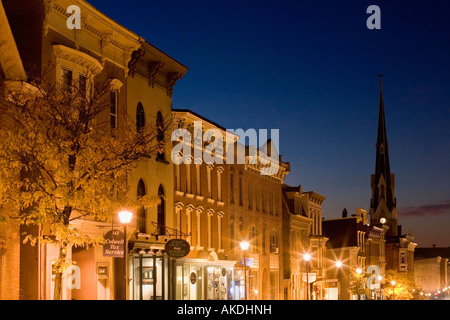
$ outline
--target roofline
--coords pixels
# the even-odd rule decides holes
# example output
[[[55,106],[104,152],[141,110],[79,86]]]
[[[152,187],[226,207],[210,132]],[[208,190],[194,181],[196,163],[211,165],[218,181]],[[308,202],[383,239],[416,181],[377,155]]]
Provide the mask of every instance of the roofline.
[[[227,131],[227,129],[213,121],[189,109],[172,109],[172,112],[189,113],[203,120],[204,120],[213,125],[224,131]],[[231,132],[230,134],[232,134]]]

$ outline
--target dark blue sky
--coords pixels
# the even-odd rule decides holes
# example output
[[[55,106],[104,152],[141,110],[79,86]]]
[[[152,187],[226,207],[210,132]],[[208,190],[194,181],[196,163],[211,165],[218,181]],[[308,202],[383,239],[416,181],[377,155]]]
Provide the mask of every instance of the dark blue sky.
[[[188,67],[190,71],[176,85],[173,100],[173,108],[188,108],[228,128],[280,129],[280,151],[285,161],[291,162],[291,172],[285,181],[290,185],[301,185],[304,191],[313,190],[326,196],[322,211],[325,218],[338,217],[345,206],[353,214],[358,207],[368,209],[371,195],[370,176],[374,171],[379,95],[378,73],[384,75],[383,87],[392,172],[396,174],[396,197],[404,232],[412,232],[420,246],[450,246],[450,36],[450,0],[384,1],[379,0],[329,1],[145,0],[88,0],[95,7]],[[366,26],[368,5],[378,5],[381,10],[381,30],[369,30]]]

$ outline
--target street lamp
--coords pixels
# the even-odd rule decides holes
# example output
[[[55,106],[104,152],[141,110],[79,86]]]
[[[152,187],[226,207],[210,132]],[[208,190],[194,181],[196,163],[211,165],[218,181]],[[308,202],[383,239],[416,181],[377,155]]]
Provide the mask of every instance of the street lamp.
[[[381,282],[383,278],[381,275],[379,276],[378,277],[378,283],[380,296],[380,300],[382,300],[382,293],[381,286]]]
[[[342,266],[342,262],[340,261],[336,261],[336,264],[335,264],[337,268],[341,268]]]
[[[127,229],[127,226],[130,222],[132,218],[132,214],[130,211],[124,210],[119,212],[119,219],[123,226],[124,231],[123,233],[124,237],[124,241],[123,262],[123,300],[126,300],[127,296],[126,293],[126,289],[128,284],[127,277],[127,237],[126,233]]]
[[[356,272],[358,276],[357,289],[356,287],[357,291],[357,294],[358,300],[361,300],[360,293],[360,281],[359,277],[362,273],[362,269],[357,267]]]
[[[249,246],[249,242],[245,241],[240,242],[240,244],[241,249],[244,251],[244,292],[245,300],[247,300],[247,280],[246,263],[246,251],[248,250]]]
[[[309,281],[310,265],[311,255],[307,253],[305,254],[304,254],[303,258],[306,262],[307,268],[307,275],[306,279],[307,285],[307,300],[309,300],[309,288],[310,286]]]
[[[392,279],[391,284],[393,287],[393,296],[392,300],[395,300],[395,288],[396,282],[397,281],[393,280]]]

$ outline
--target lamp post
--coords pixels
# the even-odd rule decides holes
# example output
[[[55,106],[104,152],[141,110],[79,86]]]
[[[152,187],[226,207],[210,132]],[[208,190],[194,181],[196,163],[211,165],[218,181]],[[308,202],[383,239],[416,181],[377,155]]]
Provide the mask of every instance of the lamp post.
[[[124,210],[119,212],[119,218],[121,223],[122,223],[124,231],[123,233],[124,237],[124,241],[123,262],[123,300],[127,299],[126,291],[128,282],[127,279],[127,237],[126,233],[127,229],[127,226],[130,222],[132,217],[132,213],[129,211]]]
[[[306,262],[307,268],[307,274],[306,278],[307,286],[307,300],[309,300],[309,281],[310,265],[311,255],[307,253],[306,255],[305,253],[303,257]]]
[[[391,284],[393,287],[393,291],[392,300],[395,300],[395,288],[396,282],[397,281],[393,280],[392,279]]]
[[[362,269],[361,268],[357,268],[356,271],[358,279],[357,284],[357,292],[358,300],[361,300],[360,295],[360,278],[362,271]]]
[[[247,241],[244,241],[240,242],[240,244],[241,249],[244,251],[244,295],[246,301],[247,299],[247,280],[246,263],[246,251],[247,251],[249,247],[249,243]]]
[[[383,278],[382,276],[378,276],[379,293],[380,300],[382,300],[382,293],[381,286],[381,282]]]

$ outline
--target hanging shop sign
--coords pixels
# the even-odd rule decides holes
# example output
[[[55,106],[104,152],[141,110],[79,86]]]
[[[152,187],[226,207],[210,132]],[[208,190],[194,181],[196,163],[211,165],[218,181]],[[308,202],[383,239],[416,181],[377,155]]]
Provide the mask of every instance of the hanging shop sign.
[[[180,239],[170,239],[165,245],[165,251],[169,257],[177,258],[181,258],[186,256],[189,254],[190,250],[190,245],[186,240]]]
[[[122,231],[118,230],[109,230],[104,237],[105,239],[105,243],[103,246],[103,256],[106,257],[123,257],[124,255],[124,236]]]
[[[303,281],[305,282],[312,283],[316,281],[316,273],[303,273]]]
[[[192,272],[190,275],[190,280],[191,284],[195,285],[193,284],[195,284],[197,280],[197,276],[195,272]]]
[[[253,266],[254,260],[253,258],[246,258],[246,262],[245,260],[246,263],[245,263],[247,267],[249,267]],[[244,266],[244,258],[240,258],[239,263],[240,265]]]

